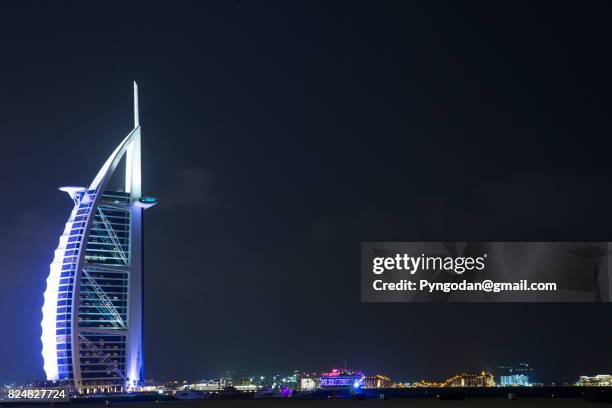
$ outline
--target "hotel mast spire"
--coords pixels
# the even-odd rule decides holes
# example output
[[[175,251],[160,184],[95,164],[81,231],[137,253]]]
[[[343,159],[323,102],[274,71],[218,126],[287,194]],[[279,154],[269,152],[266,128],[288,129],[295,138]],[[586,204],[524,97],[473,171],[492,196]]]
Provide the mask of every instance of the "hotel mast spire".
[[[133,84],[134,86],[134,128],[137,128],[139,125],[139,117],[138,96],[138,86],[135,80]]]
[[[140,195],[140,140],[139,119],[138,86],[135,80],[133,81],[134,103],[134,132],[138,133],[134,139],[134,141],[130,143],[127,149],[126,156],[125,179],[125,185],[124,190],[129,193],[133,193],[136,195]]]

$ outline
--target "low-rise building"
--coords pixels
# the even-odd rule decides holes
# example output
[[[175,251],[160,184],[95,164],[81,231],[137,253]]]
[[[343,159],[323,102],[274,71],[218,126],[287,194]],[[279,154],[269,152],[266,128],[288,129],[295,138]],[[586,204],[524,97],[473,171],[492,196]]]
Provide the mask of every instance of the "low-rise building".
[[[300,380],[300,390],[305,391],[307,391],[315,389],[319,387],[319,382],[320,382],[319,378],[311,377],[302,377]]]
[[[612,386],[612,375],[599,374],[601,375],[596,375],[591,377],[587,376],[581,376],[579,380],[578,385],[583,386]]]
[[[373,376],[367,376],[363,378],[362,384],[363,388],[388,388],[393,386],[393,381],[388,377],[381,375],[377,375]]]
[[[500,376],[500,386],[531,386],[531,384],[528,376],[523,374],[516,374],[512,375],[504,375]]]
[[[483,371],[479,374],[467,374],[465,373],[452,377],[443,384],[448,387],[492,387],[496,385],[494,380],[494,376],[490,373]]]
[[[334,369],[330,372],[321,374],[320,381],[320,387],[330,389],[344,388],[353,387],[357,388],[361,386],[364,377],[361,372],[354,371],[347,369]]]

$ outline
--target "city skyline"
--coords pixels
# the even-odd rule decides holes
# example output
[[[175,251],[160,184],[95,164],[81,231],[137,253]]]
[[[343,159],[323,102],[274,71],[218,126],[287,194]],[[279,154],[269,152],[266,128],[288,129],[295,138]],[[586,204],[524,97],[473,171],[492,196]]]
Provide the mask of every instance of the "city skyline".
[[[474,372],[458,370],[446,379],[402,378],[391,378],[383,372],[366,372],[349,368],[331,368],[312,370],[295,369],[288,372],[272,371],[264,372],[236,372],[228,371],[212,377],[178,378],[162,381],[152,378],[145,379],[136,387],[127,388],[128,392],[172,391],[177,389],[213,392],[233,387],[240,391],[249,392],[260,390],[289,388],[300,391],[334,387],[363,388],[433,388],[478,387],[483,388],[500,387],[505,388],[524,387],[540,389],[553,386],[568,387],[566,386],[607,387],[612,386],[612,375],[599,373],[595,374],[581,375],[573,381],[561,383],[542,382],[536,370],[528,363],[519,363],[513,366],[498,366],[492,373],[484,370]],[[65,382],[55,380],[49,381],[32,380],[22,383],[4,384],[5,386],[20,387],[31,385],[63,386]],[[102,383],[85,388],[82,392],[86,394],[108,392],[109,388]]]
[[[0,384],[46,378],[41,350],[43,292],[70,204],[58,185],[86,186],[133,124],[132,80],[140,84],[140,120],[146,127],[142,149],[142,192],[151,192],[164,204],[147,213],[144,343],[147,379],[209,378],[228,370],[243,372],[289,371],[297,367],[320,369],[347,364],[368,373],[382,372],[394,379],[447,379],[459,371],[493,371],[497,365],[529,360],[545,382],[575,382],[580,376],[610,373],[612,365],[611,303],[468,304],[360,303],[360,243],[381,241],[609,241],[612,163],[609,159],[612,62],[608,50],[610,6],[604,2],[580,3],[398,2],[208,2],[102,4],[15,4],[3,6],[0,41],[3,51],[0,102],[1,167],[5,200],[0,200],[0,305],[9,334],[0,338]]]

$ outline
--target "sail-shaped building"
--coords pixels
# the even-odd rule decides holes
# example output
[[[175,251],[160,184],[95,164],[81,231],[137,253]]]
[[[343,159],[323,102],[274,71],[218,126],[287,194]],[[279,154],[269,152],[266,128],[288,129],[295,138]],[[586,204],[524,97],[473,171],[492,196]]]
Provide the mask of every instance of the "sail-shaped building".
[[[42,326],[42,351],[47,379],[66,383],[78,392],[123,391],[143,385],[143,211],[157,203],[157,198],[141,196],[141,129],[139,123],[137,86],[134,82],[134,128],[113,151],[88,187],[63,187],[59,189],[68,193],[74,204],[51,264],[44,299]],[[125,163],[125,180],[119,191],[111,191],[109,181],[120,164]]]

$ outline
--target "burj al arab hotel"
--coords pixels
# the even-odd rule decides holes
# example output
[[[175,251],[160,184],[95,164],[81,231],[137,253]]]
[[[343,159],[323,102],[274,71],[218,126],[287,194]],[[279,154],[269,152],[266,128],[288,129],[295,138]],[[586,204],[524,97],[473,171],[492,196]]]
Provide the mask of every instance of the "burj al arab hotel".
[[[44,299],[42,326],[42,352],[47,379],[65,383],[81,393],[104,391],[123,391],[143,385],[143,211],[157,203],[155,198],[141,196],[141,131],[139,119],[137,86],[134,82],[134,128],[119,144],[105,162],[88,187],[65,187],[59,188],[70,196],[74,204],[51,264]],[[121,186],[111,191],[110,182],[115,170],[125,167],[125,181],[119,176]]]

